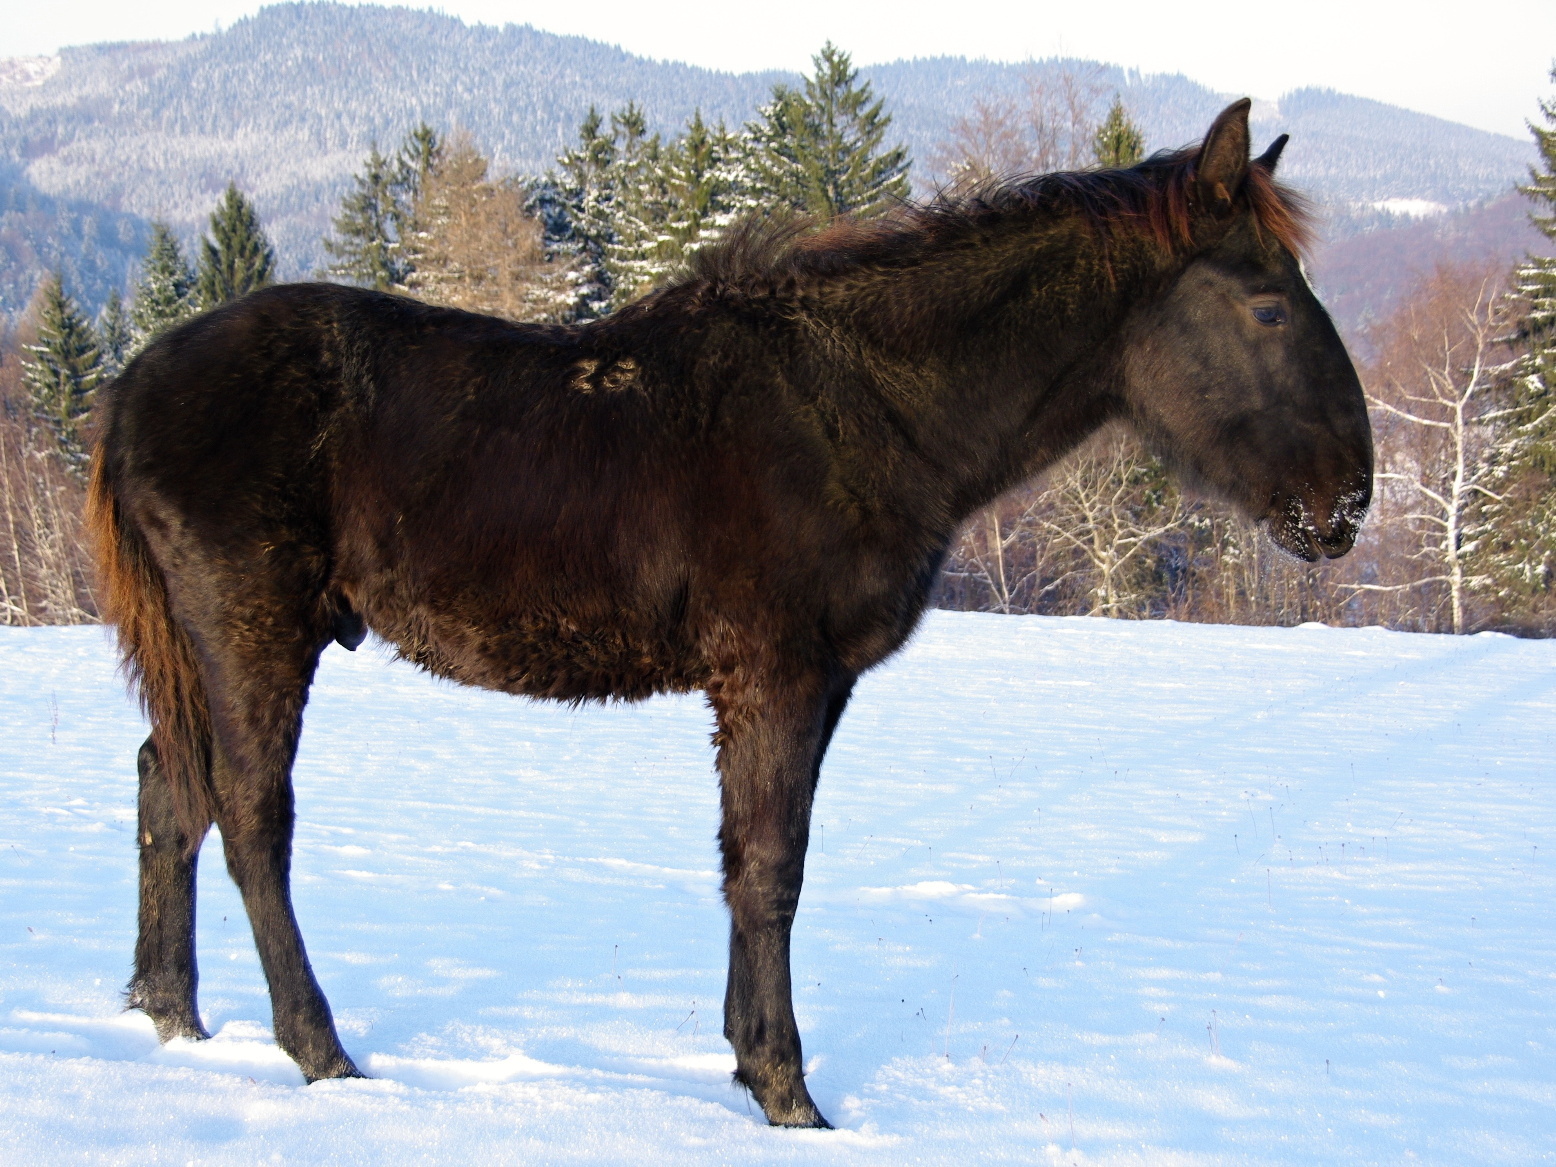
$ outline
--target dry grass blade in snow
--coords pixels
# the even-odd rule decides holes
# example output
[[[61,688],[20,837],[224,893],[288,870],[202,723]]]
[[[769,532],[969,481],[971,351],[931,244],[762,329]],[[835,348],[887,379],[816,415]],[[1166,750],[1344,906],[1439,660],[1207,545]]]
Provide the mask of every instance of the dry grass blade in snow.
[[[81,532],[82,484],[66,470],[54,452],[50,439],[0,398],[0,625],[74,624],[95,622],[97,616],[91,592],[89,563]]]

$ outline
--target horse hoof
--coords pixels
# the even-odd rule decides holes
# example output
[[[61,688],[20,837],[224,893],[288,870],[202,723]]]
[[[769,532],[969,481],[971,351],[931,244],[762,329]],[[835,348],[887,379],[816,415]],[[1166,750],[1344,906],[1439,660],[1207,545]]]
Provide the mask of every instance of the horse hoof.
[[[834,1129],[814,1105],[807,1100],[803,1105],[793,1108],[785,1113],[777,1114],[765,1110],[770,1126],[799,1129]]]
[[[211,1036],[197,1017],[161,1017],[151,1016],[160,1043],[164,1044],[175,1038],[197,1041],[209,1040]]]

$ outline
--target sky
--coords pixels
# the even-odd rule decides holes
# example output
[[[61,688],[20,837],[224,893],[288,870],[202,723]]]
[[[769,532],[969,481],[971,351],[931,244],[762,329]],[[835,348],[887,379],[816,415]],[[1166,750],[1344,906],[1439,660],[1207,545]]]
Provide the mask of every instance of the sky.
[[[781,6],[686,0],[599,0],[569,5],[533,0],[447,0],[433,7],[471,23],[517,23],[612,43],[638,54],[728,70],[806,69],[811,54],[827,38],[852,53],[857,64],[948,54],[1012,61],[1063,55],[1102,60],[1151,73],[1180,72],[1214,89],[1269,100],[1295,88],[1322,85],[1521,138],[1540,98],[1553,96],[1549,75],[1556,53],[1556,0],[1488,0],[1482,3],[1381,3],[1374,0],[1304,0],[1304,4],[1229,4],[1224,0],[1110,0],[1109,4],[982,0],[978,5],[903,0],[891,5],[829,0],[789,0]],[[262,7],[254,0],[60,0],[43,4],[12,0],[0,26],[0,57],[51,54],[64,45],[131,39],[172,39],[230,24]]]

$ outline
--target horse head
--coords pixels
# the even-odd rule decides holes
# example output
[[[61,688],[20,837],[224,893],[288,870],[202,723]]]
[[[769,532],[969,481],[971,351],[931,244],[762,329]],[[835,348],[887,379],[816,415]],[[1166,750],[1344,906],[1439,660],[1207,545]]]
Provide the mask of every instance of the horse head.
[[[1195,245],[1191,258],[1159,295],[1140,305],[1124,330],[1124,409],[1148,441],[1181,476],[1226,499],[1267,530],[1277,546],[1306,561],[1343,556],[1352,546],[1370,500],[1373,464],[1372,439],[1364,394],[1354,366],[1332,322],[1309,286],[1296,253],[1299,237],[1288,196],[1280,194],[1271,178],[1286,138],[1281,136],[1262,157],[1250,159],[1247,99],[1230,106],[1216,119],[1196,157],[1186,194]]]

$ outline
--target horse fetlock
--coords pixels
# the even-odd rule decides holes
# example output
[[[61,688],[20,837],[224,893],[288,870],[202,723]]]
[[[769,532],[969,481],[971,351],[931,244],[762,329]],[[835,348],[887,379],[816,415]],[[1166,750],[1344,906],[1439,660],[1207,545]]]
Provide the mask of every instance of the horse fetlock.
[[[337,1051],[335,1055],[321,1064],[316,1064],[311,1068],[300,1060],[296,1059],[308,1083],[329,1079],[356,1078],[367,1078],[365,1074],[361,1072],[350,1057],[342,1051]]]
[[[811,1098],[804,1083],[802,1070],[797,1063],[783,1063],[758,1068],[743,1065],[734,1073],[735,1080],[746,1088],[757,1102],[771,1125],[785,1127],[832,1129]]]
[[[195,1007],[192,993],[183,987],[172,990],[160,990],[138,978],[131,981],[126,990],[125,1008],[143,1011],[151,1020],[160,1042],[165,1043],[179,1037],[191,1040],[206,1040],[211,1036],[204,1026]]]
[[[341,1046],[332,1029],[327,1034],[312,1034],[306,1037],[286,1032],[278,1025],[276,1035],[277,1043],[296,1063],[308,1082],[334,1078],[358,1078],[365,1077]]]

